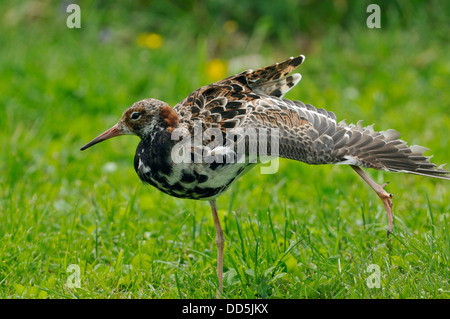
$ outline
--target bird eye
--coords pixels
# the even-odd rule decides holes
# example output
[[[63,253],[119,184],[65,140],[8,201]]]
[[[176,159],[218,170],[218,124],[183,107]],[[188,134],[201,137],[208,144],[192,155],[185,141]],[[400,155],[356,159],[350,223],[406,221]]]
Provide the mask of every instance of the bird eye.
[[[142,115],[138,112],[134,112],[132,113],[130,118],[133,120],[138,120],[141,116]]]

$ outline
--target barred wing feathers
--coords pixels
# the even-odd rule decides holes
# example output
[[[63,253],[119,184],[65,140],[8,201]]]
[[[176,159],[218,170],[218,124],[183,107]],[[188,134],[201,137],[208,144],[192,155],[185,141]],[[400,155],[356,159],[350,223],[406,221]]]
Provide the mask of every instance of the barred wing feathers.
[[[445,179],[450,179],[448,171],[444,170],[442,165],[438,167],[429,161],[431,157],[422,155],[429,149],[416,145],[408,146],[400,137],[399,133],[391,129],[379,132],[374,131],[372,126],[362,127],[360,122],[348,125],[343,121],[338,123],[333,113],[302,102],[283,99],[284,94],[297,84],[301,77],[300,74],[287,75],[305,60],[302,55],[254,71],[250,69],[194,91],[174,108],[179,115],[181,125],[193,132],[193,122],[196,120],[202,123],[204,129],[217,128],[222,131],[226,140],[227,130],[241,128],[265,129],[274,128],[279,130],[278,148],[280,157],[301,161],[310,164],[346,164],[388,171],[409,173]],[[205,145],[212,141],[204,141]]]
[[[399,139],[400,133],[392,129],[378,132],[373,129],[373,125],[362,127],[361,123],[347,125],[344,121],[337,123],[334,113],[297,101],[293,101],[266,96],[255,102],[256,107],[243,125],[249,127],[267,127],[280,129],[280,157],[302,161],[309,164],[347,164],[387,171],[408,173],[445,179],[450,179],[449,172],[443,169],[444,164],[438,167],[430,161],[431,156],[423,156],[427,148],[417,145],[408,146],[405,141]]]

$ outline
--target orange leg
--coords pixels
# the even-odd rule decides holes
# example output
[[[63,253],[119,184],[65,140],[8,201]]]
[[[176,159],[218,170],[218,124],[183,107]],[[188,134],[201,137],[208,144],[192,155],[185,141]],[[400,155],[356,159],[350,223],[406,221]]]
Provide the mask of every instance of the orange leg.
[[[361,178],[375,191],[382,201],[385,207],[388,216],[389,224],[387,234],[388,238],[390,233],[392,233],[393,223],[393,213],[392,209],[393,205],[392,200],[393,195],[384,191],[384,187],[389,184],[389,182],[379,185],[370,178],[368,174],[363,171],[359,166],[350,165]]]

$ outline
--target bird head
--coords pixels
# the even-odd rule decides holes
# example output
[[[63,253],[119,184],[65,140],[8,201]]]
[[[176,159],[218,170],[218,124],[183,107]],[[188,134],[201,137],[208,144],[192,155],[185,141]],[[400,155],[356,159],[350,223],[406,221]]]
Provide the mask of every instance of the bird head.
[[[145,99],[135,103],[124,112],[120,120],[112,127],[92,140],[81,148],[82,151],[98,143],[111,138],[122,135],[136,135],[143,139],[157,129],[163,129],[169,126],[175,126],[178,122],[178,114],[165,102],[154,99]]]

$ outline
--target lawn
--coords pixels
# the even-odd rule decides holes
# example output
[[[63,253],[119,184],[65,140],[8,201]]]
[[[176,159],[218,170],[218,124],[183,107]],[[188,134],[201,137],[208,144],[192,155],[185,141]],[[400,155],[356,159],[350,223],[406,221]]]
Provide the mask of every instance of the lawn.
[[[217,289],[215,231],[208,202],[175,199],[141,183],[132,166],[138,137],[119,137],[80,153],[80,147],[117,122],[124,110],[137,100],[153,97],[174,105],[196,88],[245,69],[261,67],[301,53],[307,58],[298,70],[304,78],[285,98],[297,99],[334,112],[339,120],[367,125],[375,123],[375,130],[397,129],[409,145],[418,144],[430,148],[434,164],[450,162],[450,89],[448,2],[435,1],[427,6],[420,2],[394,1],[395,6],[379,0],[382,11],[382,29],[368,29],[365,22],[367,2],[325,1],[311,12],[291,1],[272,10],[264,0],[250,22],[240,10],[229,16],[217,8],[222,0],[201,8],[192,1],[152,4],[152,10],[139,6],[80,2],[82,29],[67,29],[65,2],[35,1],[17,3],[5,1],[0,6],[0,171],[0,298],[215,298]],[[450,222],[449,181],[367,170],[378,183],[390,181],[387,190],[394,194],[394,233],[387,239],[387,216],[377,195],[347,166],[314,166],[282,159],[278,173],[264,176],[255,168],[234,184],[217,202],[226,240],[224,263],[224,297],[235,298],[450,298]],[[373,267],[379,269],[380,285],[373,285]]]

